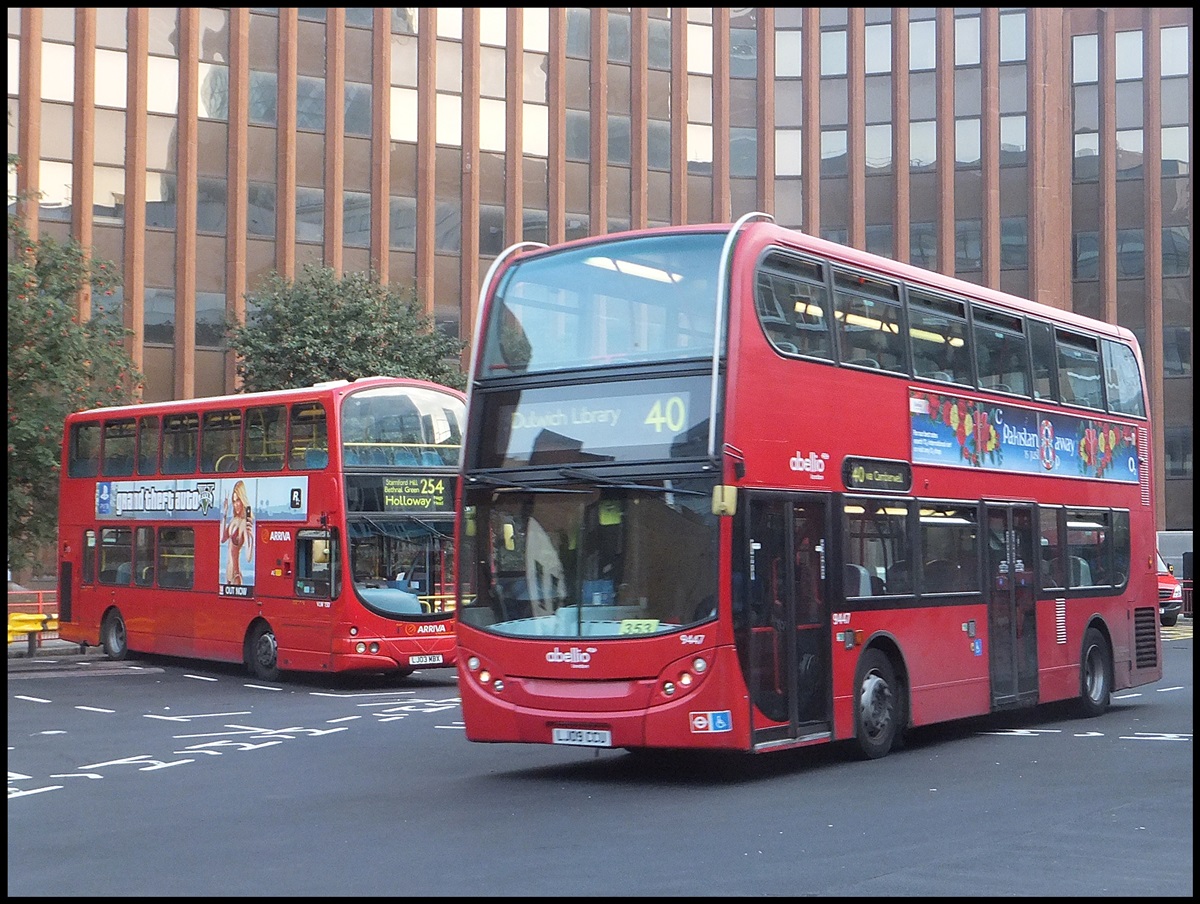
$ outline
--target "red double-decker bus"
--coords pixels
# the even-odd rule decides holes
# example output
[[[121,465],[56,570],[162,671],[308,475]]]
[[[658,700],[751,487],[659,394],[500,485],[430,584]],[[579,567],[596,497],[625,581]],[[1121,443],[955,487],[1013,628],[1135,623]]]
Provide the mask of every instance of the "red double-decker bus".
[[[1087,715],[1103,713],[1113,692],[1162,677],[1146,393],[1140,349],[1130,331],[777,227],[765,214],[749,214],[734,224],[653,229],[592,238],[552,247],[516,245],[496,260],[483,288],[470,380],[459,520],[458,672],[466,734],[470,740],[635,748],[709,748],[759,752],[852,739],[863,756],[883,757],[910,727],[1073,698]]]
[[[453,512],[466,400],[458,390],[419,380],[373,377],[296,389],[98,409],[71,414],[65,422],[59,502],[59,635],[76,643],[102,646],[108,657],[121,660],[134,651],[242,663],[259,679],[275,680],[281,670],[310,672],[379,671],[399,674],[454,665]]]

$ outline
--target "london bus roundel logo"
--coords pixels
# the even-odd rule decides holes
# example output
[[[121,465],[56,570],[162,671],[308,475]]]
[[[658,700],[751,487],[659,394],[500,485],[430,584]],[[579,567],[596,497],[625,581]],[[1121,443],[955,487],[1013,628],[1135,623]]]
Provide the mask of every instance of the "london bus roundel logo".
[[[1045,470],[1052,470],[1055,465],[1056,456],[1054,438],[1054,428],[1052,423],[1048,418],[1041,421],[1039,427],[1039,450],[1041,464]]]

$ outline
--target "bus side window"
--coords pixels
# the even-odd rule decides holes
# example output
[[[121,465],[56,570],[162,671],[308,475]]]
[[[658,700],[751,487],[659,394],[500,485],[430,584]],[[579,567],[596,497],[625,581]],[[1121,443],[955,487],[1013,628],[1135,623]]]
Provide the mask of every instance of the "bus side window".
[[[132,582],[133,532],[128,528],[106,528],[101,531],[99,553],[100,583],[127,585]]]
[[[282,471],[284,466],[287,423],[286,406],[279,405],[250,408],[246,410],[246,420],[243,455],[243,468],[253,471]]]
[[[162,473],[167,474],[191,474],[196,473],[199,431],[199,416],[195,413],[165,415],[163,425]]]
[[[93,529],[87,529],[84,533],[82,552],[82,563],[80,571],[81,582],[86,585],[95,583],[96,534]]]
[[[160,442],[160,435],[159,418],[155,416],[146,416],[138,419],[137,436],[137,473],[144,476],[157,474]]]
[[[337,536],[325,530],[302,530],[298,533],[295,560],[295,587],[297,596],[315,599],[330,599],[339,592],[337,576],[338,560]]]
[[[301,403],[292,407],[290,422],[289,455],[289,467],[293,469],[307,468],[306,457],[309,450],[327,450],[328,446],[326,415],[324,407],[319,403]]]
[[[101,437],[101,424],[97,422],[75,424],[71,426],[68,447],[68,475],[72,477],[94,477],[99,473]]]

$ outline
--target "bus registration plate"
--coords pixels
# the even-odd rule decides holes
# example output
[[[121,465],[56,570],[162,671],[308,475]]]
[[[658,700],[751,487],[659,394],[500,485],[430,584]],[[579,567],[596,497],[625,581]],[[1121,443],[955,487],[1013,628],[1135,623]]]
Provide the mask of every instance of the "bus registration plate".
[[[607,730],[571,728],[553,728],[552,740],[553,744],[596,747],[612,747],[611,732]]]
[[[426,665],[436,665],[444,663],[442,654],[432,654],[430,655],[413,655],[409,657],[409,666]]]

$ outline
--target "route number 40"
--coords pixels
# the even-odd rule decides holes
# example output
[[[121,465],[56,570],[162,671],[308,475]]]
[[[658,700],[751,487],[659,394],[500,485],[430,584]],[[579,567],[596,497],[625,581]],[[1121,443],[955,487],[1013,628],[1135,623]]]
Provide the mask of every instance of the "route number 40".
[[[664,427],[674,433],[682,432],[686,423],[686,406],[683,399],[678,396],[673,396],[663,400],[656,400],[651,407],[644,421],[645,424],[653,426],[656,432],[662,433]]]

